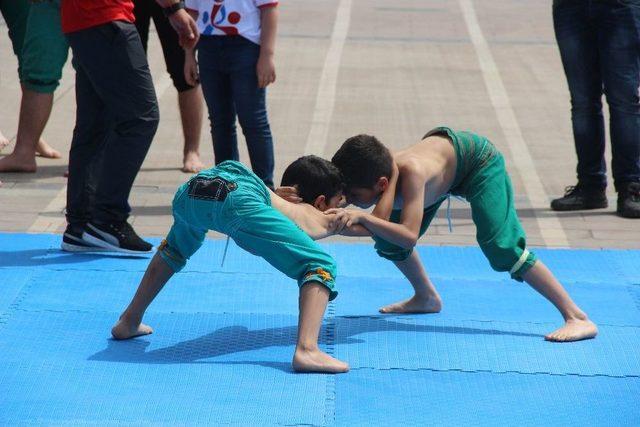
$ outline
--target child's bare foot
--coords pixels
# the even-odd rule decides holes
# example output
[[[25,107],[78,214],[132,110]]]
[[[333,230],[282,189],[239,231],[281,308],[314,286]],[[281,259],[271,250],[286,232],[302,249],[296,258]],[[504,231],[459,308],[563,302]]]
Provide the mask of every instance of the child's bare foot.
[[[185,173],[196,173],[202,170],[206,166],[200,161],[199,153],[191,151],[184,153],[183,164],[183,168],[180,170]]]
[[[586,319],[571,319],[567,320],[564,326],[545,336],[545,340],[556,342],[567,342],[583,340],[593,338],[598,334],[598,328],[594,323],[585,318]]]
[[[309,350],[305,350],[297,347],[294,356],[292,364],[293,368],[297,372],[311,372],[334,373],[344,373],[349,371],[349,365],[321,351],[317,348]]]
[[[147,335],[153,333],[153,331],[151,327],[142,323],[137,322],[133,323],[129,323],[122,318],[121,317],[113,327],[111,332],[114,339],[119,340],[123,340],[133,338],[138,336]]]
[[[36,170],[37,166],[34,158],[32,157],[27,158],[18,156],[14,152],[4,157],[0,158],[0,172],[11,172],[34,173]]]
[[[420,297],[416,295],[407,300],[385,306],[379,309],[379,313],[437,313],[441,311],[442,303],[439,296],[425,297]]]
[[[48,143],[41,138],[38,143],[36,147],[36,154],[44,158],[57,159],[61,157],[60,152],[51,147]]]

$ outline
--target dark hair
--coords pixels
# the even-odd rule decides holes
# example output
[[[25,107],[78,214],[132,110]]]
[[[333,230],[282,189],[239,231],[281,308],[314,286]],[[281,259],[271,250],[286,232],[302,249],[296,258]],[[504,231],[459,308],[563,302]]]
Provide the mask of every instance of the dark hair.
[[[302,198],[303,202],[312,204],[318,196],[324,195],[327,200],[341,193],[344,189],[344,185],[340,171],[333,163],[314,155],[308,155],[299,158],[290,164],[284,172],[280,186],[296,186],[299,196]]]
[[[376,138],[369,135],[361,134],[352,137],[346,140],[332,158],[332,163],[336,165],[341,172],[347,188],[373,188],[380,177],[390,177],[392,173],[393,163],[393,159],[389,150]]]

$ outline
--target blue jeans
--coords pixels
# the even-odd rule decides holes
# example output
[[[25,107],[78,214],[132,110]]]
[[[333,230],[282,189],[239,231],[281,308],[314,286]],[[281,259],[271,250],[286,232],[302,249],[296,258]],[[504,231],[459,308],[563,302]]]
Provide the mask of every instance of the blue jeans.
[[[571,96],[573,133],[578,160],[577,171],[578,181],[587,187],[606,187],[605,136],[601,97],[605,93],[610,112],[610,132],[612,148],[612,169],[615,185],[618,190],[623,183],[640,182],[640,0],[554,0],[553,7],[554,28]]]
[[[247,145],[253,171],[268,187],[273,188],[274,159],[273,142],[266,109],[266,89],[259,89],[256,72],[256,66],[260,51],[260,46],[240,36],[202,36],[197,46],[200,77],[204,96],[208,107],[216,164],[229,160],[239,160],[236,127],[235,123],[237,114]]]

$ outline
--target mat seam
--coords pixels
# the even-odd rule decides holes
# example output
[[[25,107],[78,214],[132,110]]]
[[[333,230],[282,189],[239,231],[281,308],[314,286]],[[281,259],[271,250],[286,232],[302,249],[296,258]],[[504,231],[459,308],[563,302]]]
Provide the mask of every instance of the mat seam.
[[[335,419],[336,415],[335,411],[336,391],[336,375],[329,375],[326,382],[325,397],[324,426],[330,426],[335,425]],[[326,351],[330,356],[335,357],[336,334],[335,313],[335,302],[330,302],[327,307],[326,314],[326,325],[324,329],[325,341],[325,347]]]

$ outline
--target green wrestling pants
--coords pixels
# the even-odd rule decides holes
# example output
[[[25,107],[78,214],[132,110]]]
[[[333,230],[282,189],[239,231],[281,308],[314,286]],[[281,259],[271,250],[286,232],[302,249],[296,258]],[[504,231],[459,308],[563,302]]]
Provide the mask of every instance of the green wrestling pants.
[[[495,271],[509,272],[514,279],[522,281],[521,276],[535,264],[537,257],[526,248],[526,235],[520,223],[514,206],[512,184],[506,170],[503,156],[486,138],[470,132],[457,132],[445,127],[439,127],[427,133],[423,139],[432,135],[445,135],[452,141],[457,157],[457,166],[456,175],[450,193],[465,198],[471,205],[472,217],[477,229],[476,236],[477,242]],[[411,254],[411,250],[407,250],[375,237],[377,254],[394,261],[402,261]],[[421,236],[425,233],[437,210],[448,195],[444,195],[434,204],[425,209],[420,231]],[[390,220],[397,223],[400,218],[401,210],[394,210]]]
[[[319,282],[330,290],[330,301],[338,295],[335,289],[336,263],[321,247],[288,218],[272,206],[269,191],[262,181],[242,164],[235,161],[226,161],[213,168],[199,173],[178,189],[172,204],[174,223],[167,237],[159,249],[161,256],[176,273],[185,266],[186,262],[201,246],[209,229],[228,235],[242,248],[255,255],[263,258],[282,273],[298,281],[300,287],[311,281]]]

